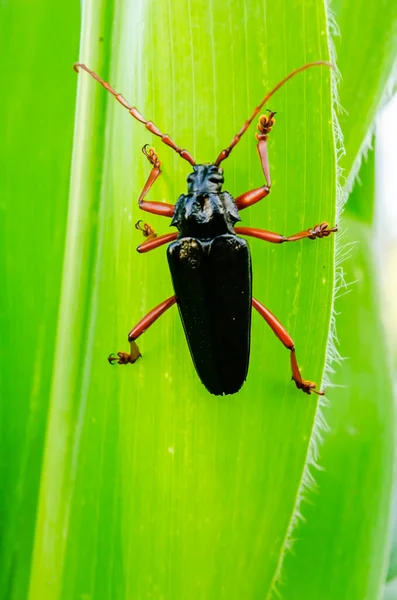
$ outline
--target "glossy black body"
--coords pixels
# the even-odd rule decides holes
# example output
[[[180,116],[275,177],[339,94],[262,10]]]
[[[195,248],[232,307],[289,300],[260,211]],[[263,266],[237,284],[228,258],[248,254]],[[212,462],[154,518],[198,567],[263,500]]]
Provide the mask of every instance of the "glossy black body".
[[[240,220],[237,208],[230,193],[222,191],[223,179],[223,169],[211,163],[210,165],[194,165],[193,172],[188,177],[188,194],[180,196],[177,202],[172,223],[179,231],[178,239],[168,247],[167,255],[180,314],[193,361],[199,377],[209,392],[216,395],[233,394],[241,388],[247,376],[249,362],[252,290],[252,275],[250,254],[247,242],[235,234],[234,224]]]

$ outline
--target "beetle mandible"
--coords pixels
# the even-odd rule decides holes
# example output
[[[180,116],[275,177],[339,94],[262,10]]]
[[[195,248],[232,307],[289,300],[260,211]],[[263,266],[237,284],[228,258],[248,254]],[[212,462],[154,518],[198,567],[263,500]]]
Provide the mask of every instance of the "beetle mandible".
[[[272,243],[294,242],[305,238],[312,239],[328,237],[337,227],[330,228],[326,222],[288,237],[261,229],[234,226],[240,219],[239,212],[263,199],[270,193],[271,181],[266,141],[275,121],[273,111],[259,117],[257,139],[257,148],[266,183],[260,187],[246,192],[234,199],[227,191],[221,191],[224,180],[221,164],[228,156],[264,105],[286,82],[300,72],[311,67],[323,65],[333,67],[330,63],[319,61],[303,65],[286,76],[266,95],[226,148],[219,155],[213,164],[197,164],[189,152],[177,146],[168,134],[163,134],[152,121],[148,121],[106,82],[84,64],[76,63],[73,68],[78,72],[80,68],[87,72],[118,100],[148,131],[157,136],[192,166],[194,170],[187,177],[188,191],[180,196],[175,205],[144,200],[161,172],[161,163],[155,150],[145,145],[142,150],[152,167],[150,174],[138,199],[139,208],[153,214],[165,216],[172,219],[171,223],[179,232],[157,237],[150,226],[139,221],[136,225],[148,239],[137,248],[138,252],[147,252],[168,243],[167,255],[175,294],[151,310],[129,333],[130,353],[118,352],[116,356],[110,355],[108,359],[111,364],[116,361],[120,364],[135,363],[141,354],[135,341],[170,307],[177,304],[194,365],[200,379],[209,392],[216,395],[233,394],[241,388],[247,376],[249,363],[251,318],[251,306],[256,309],[290,353],[292,376],[297,388],[308,394],[315,393],[322,396],[324,392],[316,390],[316,383],[302,378],[296,358],[294,342],[280,322],[268,309],[252,296],[252,273],[249,246],[241,235],[254,237]]]

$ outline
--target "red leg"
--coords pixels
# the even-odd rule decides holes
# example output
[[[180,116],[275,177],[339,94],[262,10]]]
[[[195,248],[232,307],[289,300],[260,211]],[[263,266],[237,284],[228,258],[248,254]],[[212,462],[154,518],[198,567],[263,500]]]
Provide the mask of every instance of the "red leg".
[[[246,192],[235,199],[234,201],[238,209],[241,210],[253,205],[261,200],[265,197],[270,193],[270,188],[267,186],[262,186],[262,187]]]
[[[270,192],[271,182],[267,148],[267,142],[268,136],[275,122],[274,116],[276,113],[269,111],[269,115],[262,115],[259,120],[258,127],[259,134],[258,132],[256,135],[258,142],[258,146],[257,146],[260,159],[267,185],[261,187],[247,192],[236,198],[235,203],[239,211],[240,210],[249,207],[266,197]]]
[[[150,240],[146,241],[137,247],[137,251],[140,253],[144,253],[148,252],[165,244],[170,243],[176,240],[178,236],[178,232],[173,232],[175,233],[166,234]]]
[[[150,213],[164,216],[172,218],[174,211],[174,206],[170,204],[159,202],[150,202],[144,201],[145,196],[147,195],[154,183],[161,173],[161,163],[154,149],[152,148],[147,149],[148,145],[145,145],[142,149],[142,151],[152,165],[152,169],[138,200],[139,207],[143,210]]]
[[[74,70],[78,73],[80,67],[103,86],[106,90],[112,94],[121,105],[127,109],[132,116],[143,124],[153,134],[161,138],[162,142],[169,146],[192,165],[195,165],[195,161],[188,151],[178,147],[168,135],[161,132],[154,123],[145,119],[136,108],[131,106],[120,93],[117,93],[107,82],[103,80],[93,71],[89,69],[86,65],[79,63],[74,63]],[[154,150],[150,149],[146,151],[147,144],[142,150],[150,162],[153,166],[142,192],[138,200],[139,205],[141,209],[154,214],[172,217],[174,210],[173,205],[159,202],[145,202],[144,198],[161,172],[161,164]]]
[[[267,142],[269,134],[275,122],[274,115],[277,113],[268,110],[269,115],[262,115],[259,119],[258,125],[257,126],[258,132],[256,135],[258,142],[257,148],[265,178],[269,188],[271,187],[270,169],[269,164],[267,148]]]
[[[305,238],[312,239],[327,237],[332,233],[338,231],[337,225],[336,226],[328,230],[329,225],[326,221],[312,228],[298,233],[288,237],[283,236],[283,235],[268,231],[254,228],[242,227],[235,228],[236,234],[253,237],[273,243],[294,242]]]
[[[135,340],[147,330],[164,312],[176,303],[176,297],[172,296],[154,308],[144,317],[137,324],[130,332],[128,336],[128,340],[130,344],[130,354],[123,352],[118,352],[116,356],[111,355],[107,358],[111,365],[115,360],[120,364],[135,363],[138,358],[142,356],[136,343]]]
[[[148,239],[145,241],[149,241],[158,237],[156,233],[148,223],[144,223],[141,219],[135,225],[136,229],[142,232],[143,236]]]
[[[143,223],[144,222],[140,220],[135,224],[135,228],[141,231],[144,237],[148,239],[137,247],[137,251],[140,253],[145,253],[158,247],[176,240],[178,236],[178,232],[167,234],[157,237],[157,235],[149,224]]]
[[[324,392],[316,390],[316,383],[302,379],[296,358],[294,343],[292,339],[281,323],[278,320],[268,309],[253,297],[252,301],[252,305],[266,321],[277,337],[291,353],[290,357],[291,361],[292,378],[295,382],[297,388],[308,394],[315,393],[319,395],[324,395]]]

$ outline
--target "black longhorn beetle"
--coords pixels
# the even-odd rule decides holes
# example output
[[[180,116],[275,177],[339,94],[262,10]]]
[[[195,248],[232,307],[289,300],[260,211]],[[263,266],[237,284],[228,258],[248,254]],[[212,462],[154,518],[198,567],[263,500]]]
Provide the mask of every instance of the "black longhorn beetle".
[[[268,309],[252,296],[252,274],[250,253],[247,242],[239,236],[251,236],[273,243],[291,242],[307,238],[311,239],[327,237],[338,228],[330,228],[326,222],[288,237],[260,229],[234,226],[240,219],[239,212],[263,199],[270,193],[271,183],[267,150],[267,139],[274,122],[274,111],[259,117],[257,140],[257,147],[265,179],[267,184],[246,192],[235,199],[227,192],[222,190],[224,179],[221,164],[228,156],[263,106],[277,90],[298,73],[310,67],[320,65],[333,66],[323,60],[306,64],[290,73],[266,95],[226,149],[221,152],[214,163],[197,165],[189,152],[177,146],[169,136],[161,132],[153,122],[147,120],[106,82],[83,64],[77,63],[73,66],[77,73],[80,67],[91,75],[125,107],[134,118],[143,123],[148,131],[159,137],[194,168],[187,178],[188,191],[179,197],[175,206],[167,203],[145,201],[146,196],[161,172],[161,163],[154,149],[144,145],[142,151],[153,167],[138,200],[139,207],[147,212],[172,218],[171,223],[179,232],[157,237],[150,226],[139,221],[136,225],[148,239],[136,249],[142,254],[169,242],[167,254],[175,294],[151,310],[129,333],[130,353],[118,352],[116,356],[110,355],[108,359],[111,364],[116,361],[120,364],[135,363],[141,354],[135,340],[145,331],[172,305],[177,304],[194,365],[202,382],[209,392],[216,395],[237,393],[247,377],[250,348],[251,306],[256,309],[290,353],[292,376],[297,388],[308,394],[312,392],[322,395],[314,382],[302,379],[296,359],[294,342],[280,322]]]

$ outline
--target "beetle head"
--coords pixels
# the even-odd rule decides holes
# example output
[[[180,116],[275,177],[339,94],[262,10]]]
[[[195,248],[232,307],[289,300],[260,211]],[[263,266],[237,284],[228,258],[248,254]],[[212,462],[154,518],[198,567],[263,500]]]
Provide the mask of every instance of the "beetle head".
[[[193,172],[188,175],[187,180],[189,193],[196,193],[200,194],[217,193],[221,191],[224,180],[223,173],[223,169],[213,164],[193,165]]]

